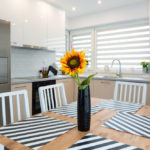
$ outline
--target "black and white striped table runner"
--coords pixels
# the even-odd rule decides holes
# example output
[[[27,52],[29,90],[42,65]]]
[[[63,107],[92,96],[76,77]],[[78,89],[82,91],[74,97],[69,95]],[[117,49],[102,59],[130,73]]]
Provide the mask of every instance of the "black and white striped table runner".
[[[128,103],[130,102],[123,102],[112,100],[108,100],[98,105],[97,106],[97,107],[101,107],[113,110],[116,110],[122,112],[133,112],[134,113],[135,112],[143,106],[139,104]]]
[[[103,138],[99,136],[94,135],[89,133],[80,140],[70,147],[68,150],[142,150],[133,146],[128,145],[114,141],[113,141],[109,139]]]
[[[77,118],[77,103],[75,102],[68,104],[55,109],[53,109],[50,111],[56,113],[67,116],[74,118]],[[102,108],[100,105],[99,107],[97,106],[98,107],[94,106],[92,107],[91,108],[91,114],[94,114],[99,111],[103,109]]]
[[[53,140],[59,136],[63,134],[69,130],[76,126],[75,124],[60,120],[55,119],[48,117],[40,115],[34,117],[23,121],[14,123],[14,124],[5,127],[1,127],[0,130],[0,134],[1,134],[18,142],[25,145],[26,146],[35,149],[37,149]]]
[[[10,150],[1,144],[0,145],[0,150]]]
[[[133,134],[142,136],[150,138],[150,117],[148,117],[132,114],[133,113],[120,112],[102,125],[103,126],[117,130],[127,132]]]

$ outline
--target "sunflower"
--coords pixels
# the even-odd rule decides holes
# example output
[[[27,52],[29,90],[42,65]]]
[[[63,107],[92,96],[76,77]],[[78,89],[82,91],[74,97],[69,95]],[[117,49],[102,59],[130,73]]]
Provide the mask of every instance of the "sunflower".
[[[81,74],[84,73],[85,68],[86,70],[86,65],[87,59],[85,59],[85,54],[82,50],[81,52],[75,51],[74,49],[70,52],[67,51],[65,56],[64,54],[64,58],[63,59],[62,57],[60,61],[62,65],[61,70],[65,72],[65,74],[70,74],[68,75],[73,76],[77,73]]]

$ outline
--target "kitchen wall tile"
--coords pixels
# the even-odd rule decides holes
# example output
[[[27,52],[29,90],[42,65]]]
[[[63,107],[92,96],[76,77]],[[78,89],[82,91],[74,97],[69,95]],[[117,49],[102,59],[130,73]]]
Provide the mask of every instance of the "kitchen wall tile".
[[[54,62],[55,64],[55,52],[40,50],[25,49],[17,48],[12,47],[11,50],[11,76],[12,78],[21,77],[37,76],[39,75],[38,71],[44,66],[48,67],[48,66],[53,64]]]

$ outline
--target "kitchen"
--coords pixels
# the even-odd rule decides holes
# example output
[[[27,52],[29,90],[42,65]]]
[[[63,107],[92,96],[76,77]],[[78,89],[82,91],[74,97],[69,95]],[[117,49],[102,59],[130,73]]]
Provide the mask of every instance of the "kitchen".
[[[6,98],[5,104],[3,98],[3,93],[23,91],[27,91],[27,97],[29,105],[29,111],[32,116],[41,113],[53,118],[68,121],[72,127],[70,129],[74,135],[68,143],[70,136],[65,133],[51,142],[47,142],[36,147],[16,141],[11,145],[11,139],[2,132],[0,127],[0,148],[4,146],[8,149],[50,149],[61,149],[56,143],[59,142],[63,149],[71,149],[71,146],[81,139],[91,134],[109,139],[142,149],[150,149],[150,144],[149,134],[147,138],[128,132],[122,132],[125,137],[119,138],[122,134],[115,130],[109,129],[105,131],[105,127],[98,127],[104,123],[108,128],[107,120],[116,115],[119,111],[135,109],[137,114],[145,116],[149,119],[150,113],[150,53],[149,49],[150,33],[149,19],[150,13],[150,4],[149,0],[90,0],[86,1],[64,0],[62,2],[57,0],[0,0],[0,91],[2,98],[0,95],[0,125],[5,127],[3,112],[5,112],[7,117],[5,123],[10,125],[17,121],[19,116],[19,121],[26,119],[25,112],[24,102],[25,97],[20,97],[21,102],[18,102],[18,98],[13,97],[14,104],[11,111],[11,102]],[[77,116],[71,118],[64,114],[69,112],[72,107],[74,111],[74,104],[80,104],[75,101],[79,100],[79,82],[70,76],[65,74],[66,70],[59,70],[63,64],[61,60],[67,51],[71,52],[65,56],[70,57],[72,48],[79,52],[84,49],[85,57],[87,61],[85,73],[79,75],[81,84],[89,75],[97,73],[90,80],[90,87],[89,96],[91,100],[91,127],[90,132],[81,132],[77,131],[77,127],[73,128],[74,124],[79,126],[79,115],[77,123]],[[121,94],[116,99],[124,102],[124,108],[120,109],[121,104],[115,104],[113,110],[111,106],[107,106],[107,102],[111,103],[115,98],[116,88],[122,87],[119,91]],[[70,106],[68,112],[60,109],[57,113],[57,98],[63,99],[64,105],[61,107],[67,110],[66,105]],[[48,99],[46,103],[50,105],[45,107],[42,101],[42,91],[40,95],[40,89],[44,91]],[[61,86],[63,95],[59,97],[57,85]],[[53,90],[43,89],[49,86],[53,87]],[[98,122],[100,116],[104,118]],[[127,140],[131,136],[134,140]],[[103,109],[101,103],[105,103]],[[20,115],[17,114],[20,108]],[[48,95],[48,90],[52,94]],[[131,104],[131,106],[126,105],[126,103]],[[12,115],[13,117],[13,123],[11,121]],[[147,135],[150,130],[148,127]],[[76,114],[79,108],[75,110]],[[140,144],[141,141],[146,144]],[[111,131],[115,136],[111,135]],[[86,144],[84,148],[88,148]],[[52,102],[48,101],[51,98]],[[61,105],[60,100],[58,105]],[[104,128],[104,131],[99,130]],[[126,102],[127,96],[129,98]],[[60,142],[63,140],[64,144]]]

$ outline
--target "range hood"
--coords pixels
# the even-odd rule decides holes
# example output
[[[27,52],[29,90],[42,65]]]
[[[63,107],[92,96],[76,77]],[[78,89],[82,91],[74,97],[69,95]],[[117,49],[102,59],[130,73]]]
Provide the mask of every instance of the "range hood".
[[[12,42],[11,45],[11,47],[19,48],[26,49],[41,50],[54,51],[56,50],[48,49],[48,47],[44,47],[32,45],[22,44],[24,45],[17,45],[17,44]]]

